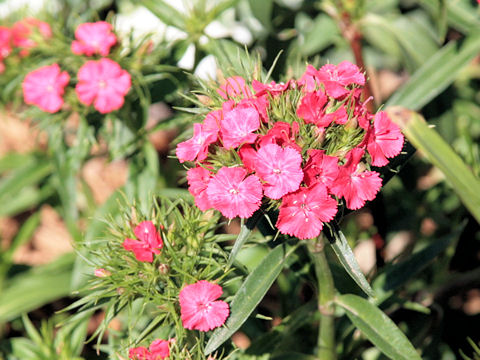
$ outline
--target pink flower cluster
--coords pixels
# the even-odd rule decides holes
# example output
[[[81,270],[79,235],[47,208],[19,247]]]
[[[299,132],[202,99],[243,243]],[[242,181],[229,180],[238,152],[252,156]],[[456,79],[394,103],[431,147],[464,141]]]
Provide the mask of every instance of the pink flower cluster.
[[[172,340],[157,339],[153,341],[150,345],[148,349],[145,347],[138,347],[129,349],[129,359],[134,360],[158,360],[167,359],[170,354],[170,349],[169,347]]]
[[[75,91],[79,101],[83,104],[89,106],[93,105],[96,110],[103,114],[120,109],[124,103],[124,98],[131,88],[131,76],[126,70],[122,69],[118,63],[106,57],[96,60],[89,60],[78,70]],[[27,75],[22,83],[24,99],[27,104],[35,105],[44,111],[54,113],[60,110],[64,103],[63,95],[71,77],[64,71],[62,73],[58,64],[38,68]],[[76,39],[72,43],[71,49],[74,54],[90,56],[95,55],[108,56],[111,47],[118,41],[112,31],[111,25],[102,21],[94,23],[86,23],[79,25],[75,33]],[[3,52],[2,41],[2,29],[0,29],[0,52]]]
[[[306,239],[318,236],[324,224],[332,220],[337,212],[337,204],[343,201],[347,208],[354,210],[363,207],[365,202],[374,199],[382,184],[379,173],[371,170],[369,166],[384,166],[402,150],[404,139],[398,126],[391,121],[385,112],[371,114],[366,108],[366,101],[361,100],[362,88],[365,84],[365,77],[354,64],[345,61],[337,65],[329,64],[317,69],[309,65],[300,80],[291,80],[285,84],[264,84],[254,80],[250,83],[238,76],[229,78],[217,91],[222,100],[222,104],[209,112],[201,123],[195,123],[193,137],[177,145],[176,154],[180,162],[195,162],[195,167],[188,169],[187,176],[189,190],[195,198],[196,205],[204,211],[213,207],[228,218],[248,218],[264,203],[280,210],[276,225],[281,233]]]
[[[34,18],[26,18],[13,24],[11,28],[0,26],[0,74],[5,70],[5,65],[3,61],[11,53],[13,49],[19,49],[19,53],[21,57],[28,55],[30,49],[38,45],[33,39],[35,36],[47,39],[53,35],[49,24]]]
[[[209,331],[219,326],[223,325],[229,314],[229,307],[227,303],[221,300],[216,300],[221,296],[223,291],[220,285],[211,283],[205,280],[201,280],[196,283],[185,286],[180,292],[179,299],[181,310],[181,317],[184,328],[192,330]],[[143,221],[133,229],[136,239],[126,238],[123,243],[124,250],[133,252],[137,260],[143,262],[153,262],[154,254],[160,254],[160,251],[163,247],[163,241],[155,226],[152,221]],[[95,269],[95,276],[100,277],[106,277],[112,275],[104,269]],[[147,357],[145,359],[157,359]]]

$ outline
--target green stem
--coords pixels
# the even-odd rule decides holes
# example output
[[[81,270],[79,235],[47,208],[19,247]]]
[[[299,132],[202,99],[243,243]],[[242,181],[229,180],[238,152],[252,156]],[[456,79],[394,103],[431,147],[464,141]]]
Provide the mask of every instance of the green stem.
[[[318,345],[317,356],[318,360],[336,360],[334,314],[334,303],[335,289],[331,271],[325,253],[323,239],[321,235],[319,238],[310,241],[308,247],[310,255],[314,264],[318,285],[318,307],[320,314],[320,321],[317,347]]]

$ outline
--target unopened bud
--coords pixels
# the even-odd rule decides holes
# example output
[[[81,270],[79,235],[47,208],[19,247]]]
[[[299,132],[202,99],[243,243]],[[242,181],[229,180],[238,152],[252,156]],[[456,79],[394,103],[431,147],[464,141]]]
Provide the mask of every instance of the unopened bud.
[[[111,272],[102,268],[98,268],[100,269],[95,269],[94,274],[96,277],[103,278],[107,277],[111,275]]]
[[[168,274],[169,270],[169,266],[166,264],[161,264],[158,266],[158,270],[160,274],[164,275]]]
[[[116,289],[116,291],[118,295],[122,295],[125,291],[125,288],[120,287]]]

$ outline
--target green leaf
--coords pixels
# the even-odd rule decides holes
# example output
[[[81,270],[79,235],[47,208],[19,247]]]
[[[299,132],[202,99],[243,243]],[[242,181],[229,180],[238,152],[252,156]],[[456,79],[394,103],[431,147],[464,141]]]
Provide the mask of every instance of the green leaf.
[[[234,297],[230,305],[231,314],[224,326],[215,330],[212,335],[205,348],[205,355],[214,351],[234,334],[247,319],[257,306],[280,273],[288,256],[296,249],[296,246],[290,247],[285,244],[281,244],[274,248],[263,260],[252,273],[250,273]]]
[[[390,318],[377,307],[368,301],[356,295],[347,294],[336,297],[335,303],[344,309],[347,315],[355,326],[381,351],[387,356],[394,360],[421,360],[421,358],[413,346],[408,339],[395,324]]]
[[[241,250],[242,246],[248,238],[254,228],[262,215],[262,211],[257,211],[247,220],[246,224],[243,224],[243,219],[242,222],[241,230],[236,240],[228,258],[227,267],[231,266],[235,260],[238,253]]]
[[[167,25],[173,26],[181,30],[185,29],[186,24],[186,20],[182,13],[177,10],[162,0],[141,0],[140,3],[144,6],[156,16],[164,23]]]
[[[446,178],[465,206],[480,224],[480,181],[471,171],[463,161],[435,130],[428,125],[422,116],[412,111],[399,107],[392,107],[387,110],[390,117],[394,122],[398,124],[409,141],[426,156],[429,161],[440,170],[442,171]]]
[[[455,42],[449,43],[438,51],[420,68],[415,72],[406,84],[405,84],[387,101],[386,106],[399,105],[414,110],[419,110],[430,101],[449,86],[457,77],[460,71],[471,62],[474,57],[480,52],[480,37],[478,33],[470,36],[465,40],[458,50],[459,44]]]
[[[370,285],[361,270],[350,246],[344,235],[335,222],[331,222],[331,224],[325,233],[329,241],[341,264],[347,272],[357,284],[368,296],[375,297],[375,295]]]
[[[253,14],[260,22],[266,29],[271,29],[271,18],[273,6],[273,0],[264,0],[260,1],[256,0],[248,0],[251,9]]]
[[[74,254],[67,254],[47,265],[37,267],[10,278],[4,289],[2,289],[2,295],[0,298],[0,322],[10,321],[24,313],[35,309],[58,298],[69,295],[70,291],[70,281],[74,258]]]
[[[467,33],[478,30],[480,26],[480,20],[477,14],[477,9],[471,5],[471,3],[467,1],[456,1],[440,0],[440,5],[438,0],[421,0],[420,4],[424,6],[432,14],[434,18],[441,18],[445,16],[443,13],[445,12],[447,21],[450,26],[464,33]]]

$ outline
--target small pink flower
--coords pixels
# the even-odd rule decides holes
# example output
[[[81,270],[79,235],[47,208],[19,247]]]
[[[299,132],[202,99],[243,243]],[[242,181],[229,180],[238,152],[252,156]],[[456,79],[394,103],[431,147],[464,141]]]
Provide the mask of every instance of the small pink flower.
[[[161,360],[166,359],[170,356],[170,351],[169,346],[173,339],[169,340],[158,339],[153,341],[150,345],[148,349],[145,347],[138,347],[129,349],[129,359],[134,360]]]
[[[323,223],[328,222],[333,219],[337,211],[337,201],[328,195],[326,187],[323,184],[319,183],[311,187],[307,188],[302,187],[297,191],[287,195],[283,198],[276,225],[281,233],[295,236],[300,239],[309,239],[318,236],[323,228]]]
[[[258,177],[254,175],[247,176],[247,170],[241,167],[221,167],[215,176],[210,179],[207,189],[207,195],[212,207],[220,211],[226,217],[231,219],[238,216],[242,218],[248,218],[260,207],[262,196],[262,186]]]
[[[278,85],[275,81],[271,81],[269,84],[265,84],[255,80],[252,81],[252,86],[254,90],[257,97],[269,94],[273,96],[277,96],[287,90],[290,86],[292,82],[291,80],[287,81],[287,83],[278,83]]]
[[[240,76],[234,76],[226,79],[224,84],[219,87],[217,91],[220,96],[226,100],[230,98],[235,98],[241,95],[246,98],[251,97],[252,93],[250,89],[246,84],[245,80]]]
[[[31,33],[37,31],[44,39],[48,39],[52,36],[52,32],[51,28],[49,24],[34,18],[26,18],[22,20],[15,23],[12,28],[12,38],[14,46],[23,49],[20,53],[23,57],[28,54],[28,49],[35,47],[37,45],[35,41],[31,39]]]
[[[10,53],[12,49],[11,44],[11,30],[8,28],[4,26],[0,26],[0,61],[1,61],[7,57]]]
[[[273,199],[280,199],[282,196],[298,189],[303,179],[304,174],[301,168],[302,158],[299,152],[293,148],[287,147],[283,148],[276,144],[266,144],[257,151],[257,157],[255,167],[256,174],[266,183],[263,186],[265,195]]]
[[[346,87],[354,84],[363,86],[365,83],[365,76],[362,74],[357,66],[347,61],[344,61],[337,65],[328,64],[321,67],[316,74],[316,80],[324,85],[325,90],[328,95],[336,99],[342,98],[350,92]]]
[[[308,153],[309,157],[307,162],[303,170],[305,175],[304,179],[306,186],[311,186],[317,183],[321,183],[325,185],[328,190],[334,182],[338,175],[339,170],[337,157],[325,155],[324,150],[309,149]]]
[[[301,153],[301,148],[296,142],[296,138],[299,132],[299,126],[298,122],[294,122],[291,124],[284,122],[279,121],[274,123],[273,127],[269,129],[267,133],[259,139],[259,145],[262,146],[267,144],[272,143],[276,144],[282,147],[291,147]]]
[[[204,331],[208,331],[218,327],[224,324],[229,314],[229,307],[227,303],[221,300],[216,300],[221,296],[223,291],[221,286],[204,280],[201,280],[193,284],[185,286],[179,293],[179,299],[181,310],[181,317],[183,325],[186,329]]]
[[[259,129],[260,125],[259,116],[258,112],[253,108],[236,108],[224,114],[224,118],[221,124],[221,128],[220,133],[223,144],[226,149],[236,148],[242,144],[254,143],[258,135],[253,132]]]
[[[177,157],[181,163],[188,161],[202,161],[206,159],[208,155],[208,149],[209,145],[217,141],[217,135],[218,131],[209,131],[204,124],[196,123],[194,125],[194,134],[192,138],[186,141],[182,142],[177,145],[176,152]]]
[[[347,154],[345,165],[341,166],[339,172],[338,177],[332,185],[330,190],[335,195],[339,197],[344,197],[348,209],[355,210],[363,207],[366,201],[373,200],[380,189],[382,184],[382,180],[377,172],[364,170],[360,164],[360,161],[364,154],[364,150],[360,148],[354,148]]]
[[[322,119],[325,114],[325,110],[324,108],[328,101],[327,97],[323,91],[322,90],[307,93],[303,96],[297,109],[297,115],[305,121],[305,123],[311,123],[316,124]],[[329,123],[327,124],[318,125],[318,126],[325,127],[329,125]]]
[[[211,173],[206,169],[202,167],[195,167],[197,168],[192,168],[187,171],[187,179],[189,186],[189,192],[194,196],[196,205],[201,211],[205,211],[211,208],[212,206],[210,202],[206,191],[211,177]]]
[[[121,68],[119,64],[107,58],[103,58],[97,61],[89,60],[79,69],[77,77],[78,81],[76,88],[76,92],[79,99],[82,103],[88,106],[93,103],[96,110],[103,114],[120,109],[124,103],[124,97],[130,89],[131,85],[131,78],[129,73]]]
[[[375,114],[373,126],[368,129],[367,134],[363,143],[366,143],[367,149],[371,157],[373,166],[385,166],[388,162],[387,158],[392,158],[399,154],[403,147],[404,137],[399,127],[389,119],[388,115],[382,111]]]
[[[62,97],[64,93],[64,87],[68,84],[70,77],[67,72],[61,70],[58,64],[54,64],[49,66],[45,66],[35,70],[27,74],[22,84],[24,99],[25,103],[38,106],[42,110],[50,113],[54,113],[60,110],[64,102]]]
[[[104,56],[108,55],[112,46],[116,44],[117,40],[116,36],[112,32],[112,25],[104,21],[100,21],[92,23],[83,23],[78,26],[75,32],[75,36],[76,40],[73,41],[71,47],[73,53],[79,55],[83,54],[89,56],[97,54]]]
[[[311,65],[309,63],[305,72],[302,76],[297,82],[298,85],[302,87],[303,91],[308,92],[312,92],[316,90],[317,86],[316,78],[317,74],[317,70]]]
[[[153,254],[159,254],[160,250],[163,246],[163,242],[160,235],[157,231],[155,225],[150,221],[142,221],[134,230],[134,234],[138,240],[127,238],[124,240],[123,245],[124,249],[128,251],[132,251],[138,261],[147,262],[153,262]]]

